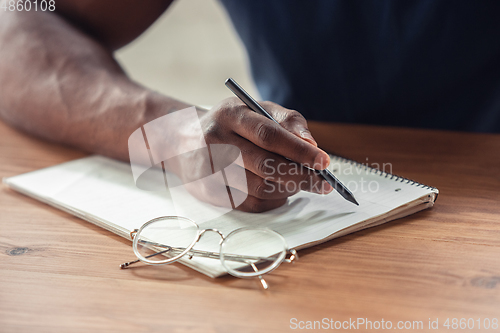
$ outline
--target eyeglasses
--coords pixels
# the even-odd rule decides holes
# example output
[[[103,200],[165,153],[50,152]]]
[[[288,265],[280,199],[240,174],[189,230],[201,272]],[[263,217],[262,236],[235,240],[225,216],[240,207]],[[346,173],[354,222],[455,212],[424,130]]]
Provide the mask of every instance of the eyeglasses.
[[[264,289],[268,289],[268,285],[262,276],[274,270],[283,262],[292,263],[298,259],[298,253],[293,249],[289,249],[283,236],[273,230],[262,228],[243,228],[237,229],[225,236],[218,229],[202,229],[193,221],[187,218],[179,216],[163,216],[148,221],[139,229],[132,231],[130,235],[133,240],[133,250],[138,259],[119,265],[122,269],[140,261],[152,265],[170,264],[186,256],[190,259],[196,256],[207,258],[218,259],[229,274],[241,278],[247,278],[258,277]],[[219,252],[214,252],[192,249],[205,233],[210,231],[220,234]]]

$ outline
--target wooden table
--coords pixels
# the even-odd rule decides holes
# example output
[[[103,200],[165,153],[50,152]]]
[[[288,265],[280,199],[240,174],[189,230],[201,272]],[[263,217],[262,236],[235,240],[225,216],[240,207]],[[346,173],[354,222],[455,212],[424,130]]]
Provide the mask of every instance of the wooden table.
[[[268,278],[271,290],[263,292],[256,281],[227,277],[212,279],[178,264],[158,267],[143,266],[121,271],[117,265],[134,257],[130,242],[91,224],[3,187],[0,194],[0,332],[256,332],[297,331],[309,321],[332,320],[342,322],[361,318],[380,323],[390,321],[394,332],[428,331],[429,322],[438,319],[439,329],[431,331],[491,332],[500,330],[483,329],[487,319],[500,318],[500,135],[492,135],[392,128],[311,123],[313,133],[322,147],[364,163],[392,163],[393,172],[439,188],[440,194],[434,208],[381,226],[359,232],[300,252],[300,261],[294,265],[283,265]],[[85,156],[82,152],[41,141],[18,132],[0,123],[0,177],[8,177]],[[452,330],[453,318],[474,319],[475,329]],[[421,320],[425,329],[394,330],[400,321],[408,327]],[[442,325],[450,317],[450,330]],[[359,331],[369,331],[362,324]]]

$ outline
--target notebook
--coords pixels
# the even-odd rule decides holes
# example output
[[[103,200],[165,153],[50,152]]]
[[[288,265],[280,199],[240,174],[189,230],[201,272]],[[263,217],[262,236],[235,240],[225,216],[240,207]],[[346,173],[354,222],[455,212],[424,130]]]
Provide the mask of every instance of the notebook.
[[[233,230],[243,227],[266,227],[280,233],[285,239],[289,248],[302,249],[357,231],[409,215],[433,206],[438,194],[438,189],[337,156],[331,156],[330,171],[351,190],[359,203],[359,207],[345,200],[334,191],[326,196],[302,191],[291,197],[284,206],[264,213],[247,213],[234,210],[222,216],[200,223],[200,228],[215,228],[227,235]],[[214,206],[196,204],[197,209],[192,208],[196,199],[188,193],[176,193],[176,199],[186,203],[185,208],[173,207],[171,195],[168,191],[155,192],[141,190],[135,185],[129,164],[100,156],[91,156],[36,171],[4,179],[4,183],[15,190],[88,221],[130,240],[130,232],[153,218],[175,214],[189,217],[195,221],[202,219]],[[180,259],[182,263],[211,277],[223,275],[227,272],[217,259],[193,257],[192,259]],[[218,242],[210,237],[202,237],[195,249],[218,252]],[[123,258],[123,262],[133,260],[135,256],[131,250],[130,257]]]

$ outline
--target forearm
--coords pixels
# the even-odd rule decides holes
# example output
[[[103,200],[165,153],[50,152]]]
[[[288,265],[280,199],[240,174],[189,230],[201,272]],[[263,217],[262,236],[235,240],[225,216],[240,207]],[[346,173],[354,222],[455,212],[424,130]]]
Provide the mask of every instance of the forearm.
[[[113,57],[112,52],[53,13],[41,12],[8,12],[0,12],[0,115],[5,121],[18,128],[42,138],[71,145],[88,151],[126,160],[128,159],[127,142],[129,135],[141,125],[166,113],[186,107],[186,104],[151,91],[131,81],[125,74]]]

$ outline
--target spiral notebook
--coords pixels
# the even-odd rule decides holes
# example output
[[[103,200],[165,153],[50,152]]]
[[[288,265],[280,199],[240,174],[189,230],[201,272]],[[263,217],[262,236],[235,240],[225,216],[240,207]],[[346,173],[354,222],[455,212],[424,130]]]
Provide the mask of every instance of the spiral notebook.
[[[226,235],[233,230],[243,227],[266,227],[278,232],[285,238],[289,248],[302,249],[363,229],[391,221],[433,206],[438,194],[438,189],[336,156],[331,156],[330,170],[351,190],[359,203],[358,207],[345,200],[335,192],[323,196],[302,191],[290,198],[284,206],[268,212],[256,214],[234,211],[200,224],[200,228],[216,228]],[[200,220],[213,208],[208,206],[198,209],[192,209],[195,199],[187,192],[180,194],[185,205],[185,211],[172,211],[170,192],[149,192],[136,188],[129,164],[99,156],[91,156],[51,167],[4,179],[4,183],[15,190],[95,224],[130,240],[130,232],[155,217],[177,214],[187,216],[195,221]],[[180,262],[211,277],[216,277],[226,273],[219,260],[194,257]],[[218,252],[218,242],[204,236],[195,248]],[[123,262],[135,259],[132,250],[130,258],[123,258]]]

